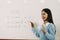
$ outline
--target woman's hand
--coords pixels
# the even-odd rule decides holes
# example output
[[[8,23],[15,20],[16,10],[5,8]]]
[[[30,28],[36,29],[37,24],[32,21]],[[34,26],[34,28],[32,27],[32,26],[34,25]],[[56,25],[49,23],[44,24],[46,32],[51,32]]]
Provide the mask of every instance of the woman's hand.
[[[34,27],[34,23],[30,21],[32,28]]]
[[[43,27],[42,32],[45,34],[46,33],[46,29],[44,28]]]

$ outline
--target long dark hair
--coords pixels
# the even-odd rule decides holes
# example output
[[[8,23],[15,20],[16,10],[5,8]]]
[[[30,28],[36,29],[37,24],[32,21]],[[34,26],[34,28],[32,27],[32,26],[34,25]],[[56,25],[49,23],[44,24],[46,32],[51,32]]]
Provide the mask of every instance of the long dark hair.
[[[47,21],[54,24],[52,16],[51,10],[47,8],[44,8],[42,11],[46,12],[48,15]]]
[[[50,23],[54,24],[55,25],[53,21],[51,10],[47,8],[44,8],[42,11],[46,12],[48,15],[47,21]],[[55,34],[56,32],[56,31],[55,29]],[[56,28],[56,26],[54,27]]]

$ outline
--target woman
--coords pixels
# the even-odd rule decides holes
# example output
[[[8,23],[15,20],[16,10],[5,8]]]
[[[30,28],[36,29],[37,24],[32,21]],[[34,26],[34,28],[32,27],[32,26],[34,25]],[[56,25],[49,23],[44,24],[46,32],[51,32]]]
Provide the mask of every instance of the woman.
[[[51,12],[51,10],[47,8],[45,8],[41,11],[41,15],[44,23],[39,27],[39,30],[34,27],[34,23],[32,22],[30,22],[32,27],[32,30],[35,35],[41,39],[39,40],[55,40],[56,28],[54,24]]]

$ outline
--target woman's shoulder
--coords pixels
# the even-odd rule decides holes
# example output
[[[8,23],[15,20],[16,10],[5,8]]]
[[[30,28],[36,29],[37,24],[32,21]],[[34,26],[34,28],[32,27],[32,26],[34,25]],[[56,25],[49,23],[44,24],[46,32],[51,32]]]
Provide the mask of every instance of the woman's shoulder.
[[[49,25],[49,28],[55,28],[55,25],[53,23],[49,23],[48,27]]]
[[[56,26],[52,23],[49,23],[49,26]]]
[[[49,23],[49,29],[54,31],[56,35],[56,28],[55,24],[51,23]]]

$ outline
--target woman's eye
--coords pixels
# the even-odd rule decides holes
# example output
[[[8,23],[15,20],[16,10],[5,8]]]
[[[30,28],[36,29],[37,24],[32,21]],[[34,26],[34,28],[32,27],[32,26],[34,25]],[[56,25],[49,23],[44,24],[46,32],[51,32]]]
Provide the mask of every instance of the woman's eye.
[[[42,14],[45,15],[45,13]]]

